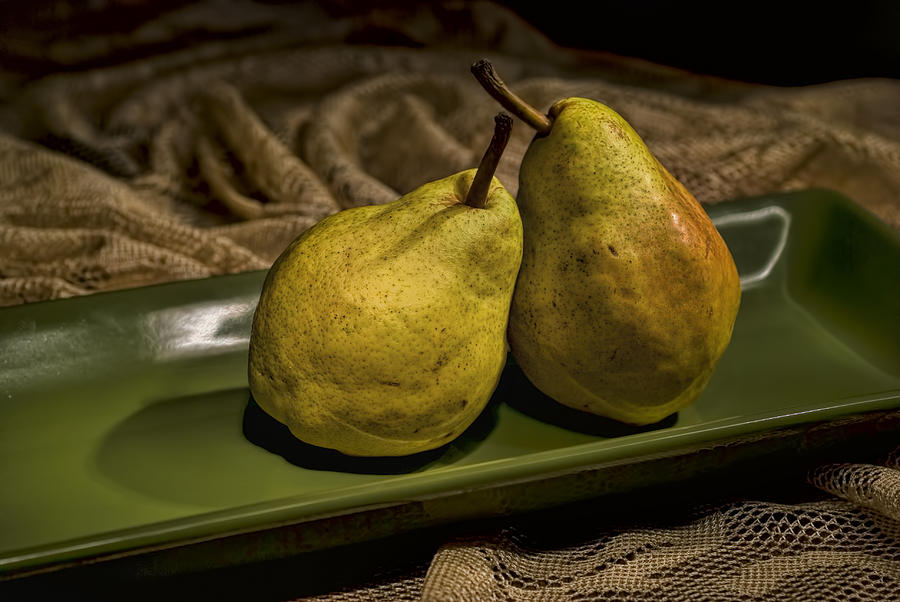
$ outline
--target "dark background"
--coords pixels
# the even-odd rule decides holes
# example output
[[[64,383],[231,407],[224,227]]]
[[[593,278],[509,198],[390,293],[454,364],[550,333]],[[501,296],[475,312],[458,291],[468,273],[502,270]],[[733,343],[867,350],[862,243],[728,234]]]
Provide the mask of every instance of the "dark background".
[[[855,0],[851,2],[804,2],[765,0],[738,2],[655,0],[544,0],[540,2],[516,0],[496,0],[511,9],[561,45],[635,57],[696,72],[745,81],[787,86],[820,83],[833,80],[863,77],[900,77],[900,0]],[[161,12],[188,4],[191,0],[0,0],[0,67],[37,76],[61,68],[44,60],[39,56],[19,54],[3,40],[27,35],[27,29],[36,30],[51,39],[59,35],[110,32],[127,35],[129,29]],[[338,15],[363,14],[372,9],[429,4],[423,0],[324,0],[317,3]],[[291,0],[255,0],[264,4],[294,5]]]
[[[540,3],[509,0],[503,2],[559,43],[580,48],[609,51],[703,73],[747,81],[780,85],[799,85],[866,76],[900,77],[900,2],[867,0],[847,2],[803,2],[764,0],[753,2],[680,2],[672,0],[626,0],[594,1],[546,0]]]

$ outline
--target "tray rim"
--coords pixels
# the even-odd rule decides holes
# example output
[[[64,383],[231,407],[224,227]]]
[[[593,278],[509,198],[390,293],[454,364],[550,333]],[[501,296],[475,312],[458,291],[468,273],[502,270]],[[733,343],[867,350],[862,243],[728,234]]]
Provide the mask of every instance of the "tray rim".
[[[137,550],[160,545],[177,546],[177,542],[224,537],[234,533],[260,530],[283,524],[299,524],[330,515],[350,514],[375,506],[385,506],[443,496],[449,493],[519,481],[535,481],[555,475],[575,473],[610,463],[636,461],[647,456],[677,454],[679,450],[715,443],[731,437],[801,425],[869,411],[890,410],[900,406],[899,388],[870,394],[840,398],[812,408],[805,402],[773,411],[739,415],[693,425],[671,426],[664,429],[580,444],[513,457],[485,461],[472,465],[441,466],[428,471],[384,476],[381,480],[331,489],[327,493],[303,494],[209,512],[27,548],[0,556],[0,580],[21,571],[38,570],[42,567],[110,553]],[[142,287],[100,292],[73,298],[43,301],[0,309],[27,312],[27,308],[49,303],[93,303],[99,297],[128,295],[149,288],[171,287],[182,292],[215,278],[225,287],[230,282],[250,278],[260,278],[265,269],[248,272],[153,284]],[[769,194],[738,199],[716,206],[716,213],[728,213],[733,208],[748,202],[773,202],[805,194],[825,193],[856,210],[868,227],[877,224],[900,244],[900,234],[865,209],[831,190],[808,189],[801,191]],[[463,489],[453,487],[455,474],[470,475]],[[267,520],[247,524],[250,518],[261,516]],[[637,446],[641,446],[641,454],[628,455]]]

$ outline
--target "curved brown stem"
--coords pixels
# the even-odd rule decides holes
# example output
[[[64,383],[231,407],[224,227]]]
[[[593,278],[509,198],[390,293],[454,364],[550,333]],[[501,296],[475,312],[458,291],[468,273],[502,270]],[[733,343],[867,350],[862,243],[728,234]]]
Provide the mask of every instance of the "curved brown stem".
[[[488,93],[504,107],[536,130],[540,135],[548,135],[552,126],[552,121],[548,116],[540,112],[509,89],[505,83],[497,74],[492,64],[487,59],[481,59],[473,64],[470,69],[477,80]]]
[[[509,139],[512,127],[512,120],[510,116],[504,113],[500,113],[495,118],[495,128],[491,141],[482,158],[465,199],[465,204],[475,208],[484,208],[492,179]]]

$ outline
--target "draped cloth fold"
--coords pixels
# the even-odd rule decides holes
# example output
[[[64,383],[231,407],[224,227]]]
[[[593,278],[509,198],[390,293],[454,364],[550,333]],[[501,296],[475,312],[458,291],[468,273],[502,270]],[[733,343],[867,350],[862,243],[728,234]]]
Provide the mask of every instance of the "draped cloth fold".
[[[482,91],[467,70],[472,61],[487,56],[524,98],[543,110],[561,96],[583,95],[608,103],[628,119],[659,158],[703,203],[720,203],[737,197],[808,187],[838,189],[893,226],[900,226],[900,120],[900,81],[866,78],[798,88],[779,88],[726,81],[596,52],[578,52],[554,45],[509,10],[487,2],[432,4],[329,14],[312,2],[286,5],[235,2],[222,11],[216,2],[167,2],[130,32],[105,32],[97,25],[73,40],[71,30],[54,21],[3,33],[3,50],[12,64],[40,64],[41,77],[8,70],[0,80],[0,306],[267,267],[291,240],[322,217],[346,207],[387,202],[425,182],[476,165],[489,139],[497,104]],[[517,188],[517,169],[533,131],[518,121],[497,175],[514,195]]]

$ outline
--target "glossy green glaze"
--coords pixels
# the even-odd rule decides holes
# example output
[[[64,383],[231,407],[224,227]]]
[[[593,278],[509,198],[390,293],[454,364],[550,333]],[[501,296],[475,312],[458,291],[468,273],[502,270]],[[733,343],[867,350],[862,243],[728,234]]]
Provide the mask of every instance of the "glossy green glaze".
[[[509,364],[490,405],[472,427],[448,447],[406,458],[352,459],[297,443],[252,403],[247,387],[247,346],[251,318],[265,273],[249,273],[0,309],[0,481],[0,574],[104,554],[310,520],[320,516],[428,498],[431,505],[451,494],[521,480],[541,481],[560,474],[718,441],[728,437],[900,405],[900,236],[836,193],[815,190],[730,202],[709,210],[733,254],[742,278],[743,298],[732,341],[706,390],[694,404],[658,424],[636,429],[577,413],[545,399]],[[460,516],[473,513],[455,502],[458,507]]]

